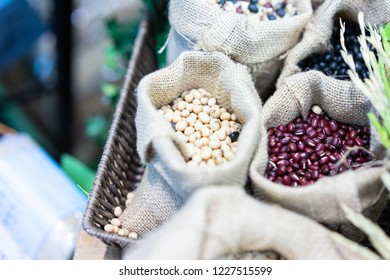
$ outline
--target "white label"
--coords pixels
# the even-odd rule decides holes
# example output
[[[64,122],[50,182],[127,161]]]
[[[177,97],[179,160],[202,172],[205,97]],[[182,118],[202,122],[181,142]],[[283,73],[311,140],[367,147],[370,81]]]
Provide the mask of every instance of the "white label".
[[[57,222],[78,210],[83,210],[86,204],[86,199],[77,188],[63,173],[52,159],[26,135],[11,135],[0,138],[0,250],[6,259],[33,259],[39,252],[51,230]]]

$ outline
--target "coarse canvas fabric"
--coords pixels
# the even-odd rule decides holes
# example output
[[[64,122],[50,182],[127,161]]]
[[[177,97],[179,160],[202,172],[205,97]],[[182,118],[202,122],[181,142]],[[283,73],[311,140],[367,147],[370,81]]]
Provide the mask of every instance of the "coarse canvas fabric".
[[[369,163],[365,166],[333,176],[326,176],[307,186],[295,188],[275,183],[265,178],[264,174],[268,163],[268,139],[262,138],[256,155],[250,167],[250,175],[254,196],[269,202],[275,203],[311,218],[327,226],[331,229],[340,232],[349,238],[359,241],[364,236],[348,222],[340,206],[343,202],[355,211],[363,214],[374,220],[378,218],[385,205],[387,194],[380,177],[383,171],[383,167],[375,167]],[[300,116],[306,119],[312,106],[317,104],[331,118],[344,123],[365,126],[371,126],[367,114],[371,109],[371,104],[362,93],[357,92],[353,84],[347,81],[336,80],[317,71],[312,71],[305,73],[297,74],[285,79],[273,96],[266,102],[262,114],[262,134],[265,134],[268,129],[282,124],[285,125]],[[378,153],[381,144],[371,132],[370,149],[374,156],[374,160],[383,160],[383,153]]]
[[[386,0],[325,0],[314,13],[312,18],[305,28],[301,41],[292,48],[288,53],[284,62],[283,69],[277,81],[277,87],[282,84],[284,79],[294,74],[301,73],[304,69],[299,68],[298,63],[313,54],[319,53],[323,53],[328,49],[334,24],[338,24],[340,16],[344,20],[350,20],[358,24],[358,12],[364,12],[365,21],[374,26],[382,25],[390,21],[390,1]]]
[[[167,63],[173,62],[183,50],[199,50],[211,52],[216,51],[226,54],[233,60],[247,66],[255,81],[256,86],[263,101],[267,96],[268,89],[272,86],[280,72],[284,54],[298,42],[305,27],[312,15],[312,6],[310,0],[294,0],[290,2],[297,8],[297,15],[272,21],[261,21],[254,16],[225,11],[216,4],[211,6],[207,0],[171,0],[169,6],[169,21],[172,29],[167,51]]]
[[[285,259],[298,260],[323,260],[362,259],[335,243],[330,235],[330,231],[323,226],[310,219],[276,205],[270,205],[255,199],[240,188],[209,186],[196,191],[185,206],[169,221],[154,232],[147,235],[136,244],[125,248],[122,259],[127,260],[169,260],[177,259],[186,260],[229,259],[231,255],[239,253],[252,252],[249,256],[255,255],[260,258],[264,251],[274,252]]]
[[[138,106],[135,120],[137,133],[137,150],[141,159],[146,165],[147,174],[143,179],[140,186],[141,190],[136,190],[133,202],[125,210],[121,218],[123,225],[129,230],[142,234],[154,229],[166,220],[186,201],[193,191],[207,185],[223,185],[244,186],[248,180],[249,164],[253,157],[260,138],[260,117],[262,105],[250,75],[245,67],[234,62],[225,55],[218,52],[207,52],[194,51],[182,53],[174,63],[167,67],[144,77],[139,84],[136,92]],[[157,110],[163,106],[170,104],[185,91],[202,88],[217,99],[219,105],[236,114],[238,119],[242,126],[235,157],[229,161],[220,165],[212,166],[188,166],[181,152],[184,148],[184,143],[177,135],[169,122]]]

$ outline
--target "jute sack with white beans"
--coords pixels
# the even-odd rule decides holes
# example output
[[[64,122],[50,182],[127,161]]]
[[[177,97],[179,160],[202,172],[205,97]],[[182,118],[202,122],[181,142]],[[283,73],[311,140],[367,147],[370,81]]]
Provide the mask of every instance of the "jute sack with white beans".
[[[310,219],[275,205],[269,205],[255,199],[247,194],[243,189],[227,187],[206,187],[194,193],[184,207],[169,221],[155,231],[145,236],[134,245],[125,249],[121,259],[143,260],[147,259],[154,260],[174,259],[187,260],[226,259],[235,254],[249,252],[262,252],[269,251],[274,252],[286,259],[315,260],[333,260],[358,258],[354,254],[342,248],[333,241],[330,230]]]
[[[232,61],[222,53],[214,52],[198,52],[194,51],[182,53],[175,62],[166,68],[157,71],[144,77],[139,84],[136,92],[137,96],[137,111],[135,120],[137,135],[137,150],[141,159],[146,165],[146,174],[134,196],[134,200],[125,210],[121,218],[124,227],[141,235],[157,227],[172,215],[188,198],[193,191],[207,185],[228,185],[244,186],[248,179],[248,171],[250,163],[260,138],[260,117],[262,106],[250,75],[245,67]],[[170,104],[185,91],[202,88],[215,97],[219,105],[236,114],[238,119],[242,126],[235,157],[226,163],[214,166],[188,166],[181,152],[185,144],[177,135],[169,122],[157,110],[163,106]]]
[[[312,15],[311,0],[293,0],[292,4],[297,8],[297,15],[287,18],[271,21],[261,21],[257,18],[253,19],[248,15],[225,11],[217,5],[211,6],[207,0],[171,0],[169,4],[169,21],[172,29],[167,51],[167,62],[169,63],[175,60],[180,53],[185,50],[200,50],[210,52],[216,51],[224,53],[235,61],[245,65],[249,68],[262,99],[268,87],[275,82],[282,64],[282,56],[297,43],[304,28]]]
[[[260,142],[258,150],[250,168],[250,175],[253,191],[255,196],[265,201],[275,203],[311,218],[327,226],[331,229],[340,232],[349,238],[359,241],[364,236],[347,221],[340,206],[343,202],[355,211],[363,214],[374,220],[378,218],[385,205],[387,194],[380,177],[384,167],[372,167],[371,163],[352,171],[348,171],[334,176],[324,177],[318,180],[313,184],[307,186],[294,188],[272,182],[264,177],[268,161],[268,140],[264,137]],[[350,82],[335,80],[317,71],[311,71],[304,74],[297,74],[285,79],[273,96],[268,100],[264,106],[262,114],[262,134],[266,133],[269,128],[287,124],[300,116],[306,119],[312,106],[317,104],[331,118],[344,123],[363,126],[371,126],[367,114],[371,109],[371,104],[362,93],[356,92],[355,88]],[[383,155],[378,148],[381,144],[371,132],[370,149],[373,153],[374,160],[381,160]]]
[[[338,17],[342,17],[343,20],[348,19],[354,21],[357,25],[359,12],[364,12],[365,21],[374,26],[384,24],[390,21],[390,1],[386,0],[325,0],[315,12],[311,20],[306,27],[300,42],[291,49],[285,59],[283,69],[278,79],[277,86],[281,84],[285,78],[297,73],[301,73],[303,69],[298,66],[298,63],[313,54],[319,53],[323,53],[327,50],[329,46],[334,24],[339,24]]]

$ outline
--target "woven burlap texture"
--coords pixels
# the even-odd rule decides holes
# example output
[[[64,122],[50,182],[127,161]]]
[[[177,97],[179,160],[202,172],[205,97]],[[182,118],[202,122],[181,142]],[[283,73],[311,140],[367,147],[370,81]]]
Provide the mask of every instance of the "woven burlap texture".
[[[333,230],[337,230],[352,239],[359,241],[364,236],[349,223],[348,223],[339,204],[344,203],[357,212],[362,213],[374,220],[378,218],[386,200],[386,193],[380,178],[382,167],[363,168],[330,177],[325,177],[308,186],[295,188],[289,187],[272,182],[263,176],[265,172],[268,159],[267,147],[268,147],[267,139],[263,137],[260,142],[258,151],[250,167],[250,174],[254,195],[266,201],[279,204],[284,207],[302,214],[324,224]],[[263,123],[262,127],[263,133],[269,128],[287,124],[299,116],[307,117],[312,105],[319,105],[327,115],[338,121],[350,124],[369,126],[369,120],[366,114],[370,109],[370,103],[363,95],[356,92],[352,84],[348,82],[335,80],[316,71],[298,74],[285,79],[280,87],[264,106],[262,114]],[[371,138],[371,150],[376,151],[375,146],[380,146],[379,142]]]
[[[205,185],[230,185],[244,186],[248,178],[249,164],[254,155],[260,136],[260,117],[262,105],[254,86],[252,79],[245,67],[232,61],[222,53],[214,52],[194,52],[185,52],[171,65],[146,76],[141,80],[137,89],[137,111],[135,120],[137,133],[137,149],[142,161],[146,163],[147,169],[153,168],[153,175],[150,174],[143,179],[141,186],[145,191],[136,192],[134,202],[125,209],[122,220],[124,224],[131,232],[136,229],[130,225],[143,223],[135,227],[144,229],[142,234],[155,228],[174,213],[193,191]],[[221,165],[192,167],[187,165],[180,151],[184,143],[180,141],[171,126],[156,109],[169,104],[185,91],[196,88],[204,88],[216,98],[219,105],[236,114],[239,121],[243,126],[238,143],[236,156],[230,161]],[[167,214],[155,220],[153,214],[134,214],[149,212],[155,213],[166,207],[171,208],[163,211]],[[136,199],[139,194],[144,199]]]
[[[169,6],[169,21],[172,29],[167,52],[168,63],[172,62],[184,50],[191,50],[216,51],[224,53],[235,61],[248,66],[261,96],[265,97],[263,91],[276,81],[282,62],[282,56],[298,42],[302,32],[312,15],[311,0],[292,0],[297,9],[297,15],[292,17],[273,21],[261,21],[257,18],[233,12],[227,12],[217,6],[210,6],[206,0],[171,0]]]
[[[326,0],[315,12],[312,18],[304,31],[302,40],[291,49],[285,59],[283,69],[278,79],[277,86],[281,84],[285,78],[302,71],[298,65],[299,62],[311,55],[317,53],[323,53],[328,49],[333,29],[334,24],[339,25],[339,20],[340,16],[344,20],[351,20],[357,23],[358,13],[363,12],[366,21],[373,25],[381,25],[390,21],[390,1],[386,0]]]
[[[169,221],[157,230],[144,237],[135,245],[125,249],[122,258],[135,260],[146,259],[154,259],[158,260],[171,259],[191,260],[202,259],[220,259],[227,256],[248,251],[273,251],[288,259],[315,260],[354,258],[344,253],[333,241],[329,235],[330,231],[323,226],[310,219],[275,205],[270,205],[255,199],[247,194],[241,188],[234,188],[228,187],[207,187],[195,192],[185,206]]]

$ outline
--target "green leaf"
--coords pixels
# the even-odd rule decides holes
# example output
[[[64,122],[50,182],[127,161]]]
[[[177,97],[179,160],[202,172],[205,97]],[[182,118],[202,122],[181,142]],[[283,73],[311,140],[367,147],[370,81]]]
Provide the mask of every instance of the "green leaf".
[[[385,39],[388,41],[390,41],[390,21],[388,24],[387,22],[387,25],[385,25],[384,29],[385,33],[384,31],[385,35]]]
[[[61,162],[61,166],[64,171],[78,186],[85,195],[88,196],[90,191],[92,187],[96,172],[88,167],[83,163],[69,154],[62,154],[60,162]]]
[[[390,144],[389,133],[385,127],[383,127],[377,118],[373,113],[369,113],[367,114],[372,124],[377,130],[380,136],[381,143],[388,149],[390,150]]]
[[[103,92],[104,96],[110,99],[114,99],[118,96],[120,92],[120,88],[116,85],[109,83],[105,82],[101,84],[101,91]]]

